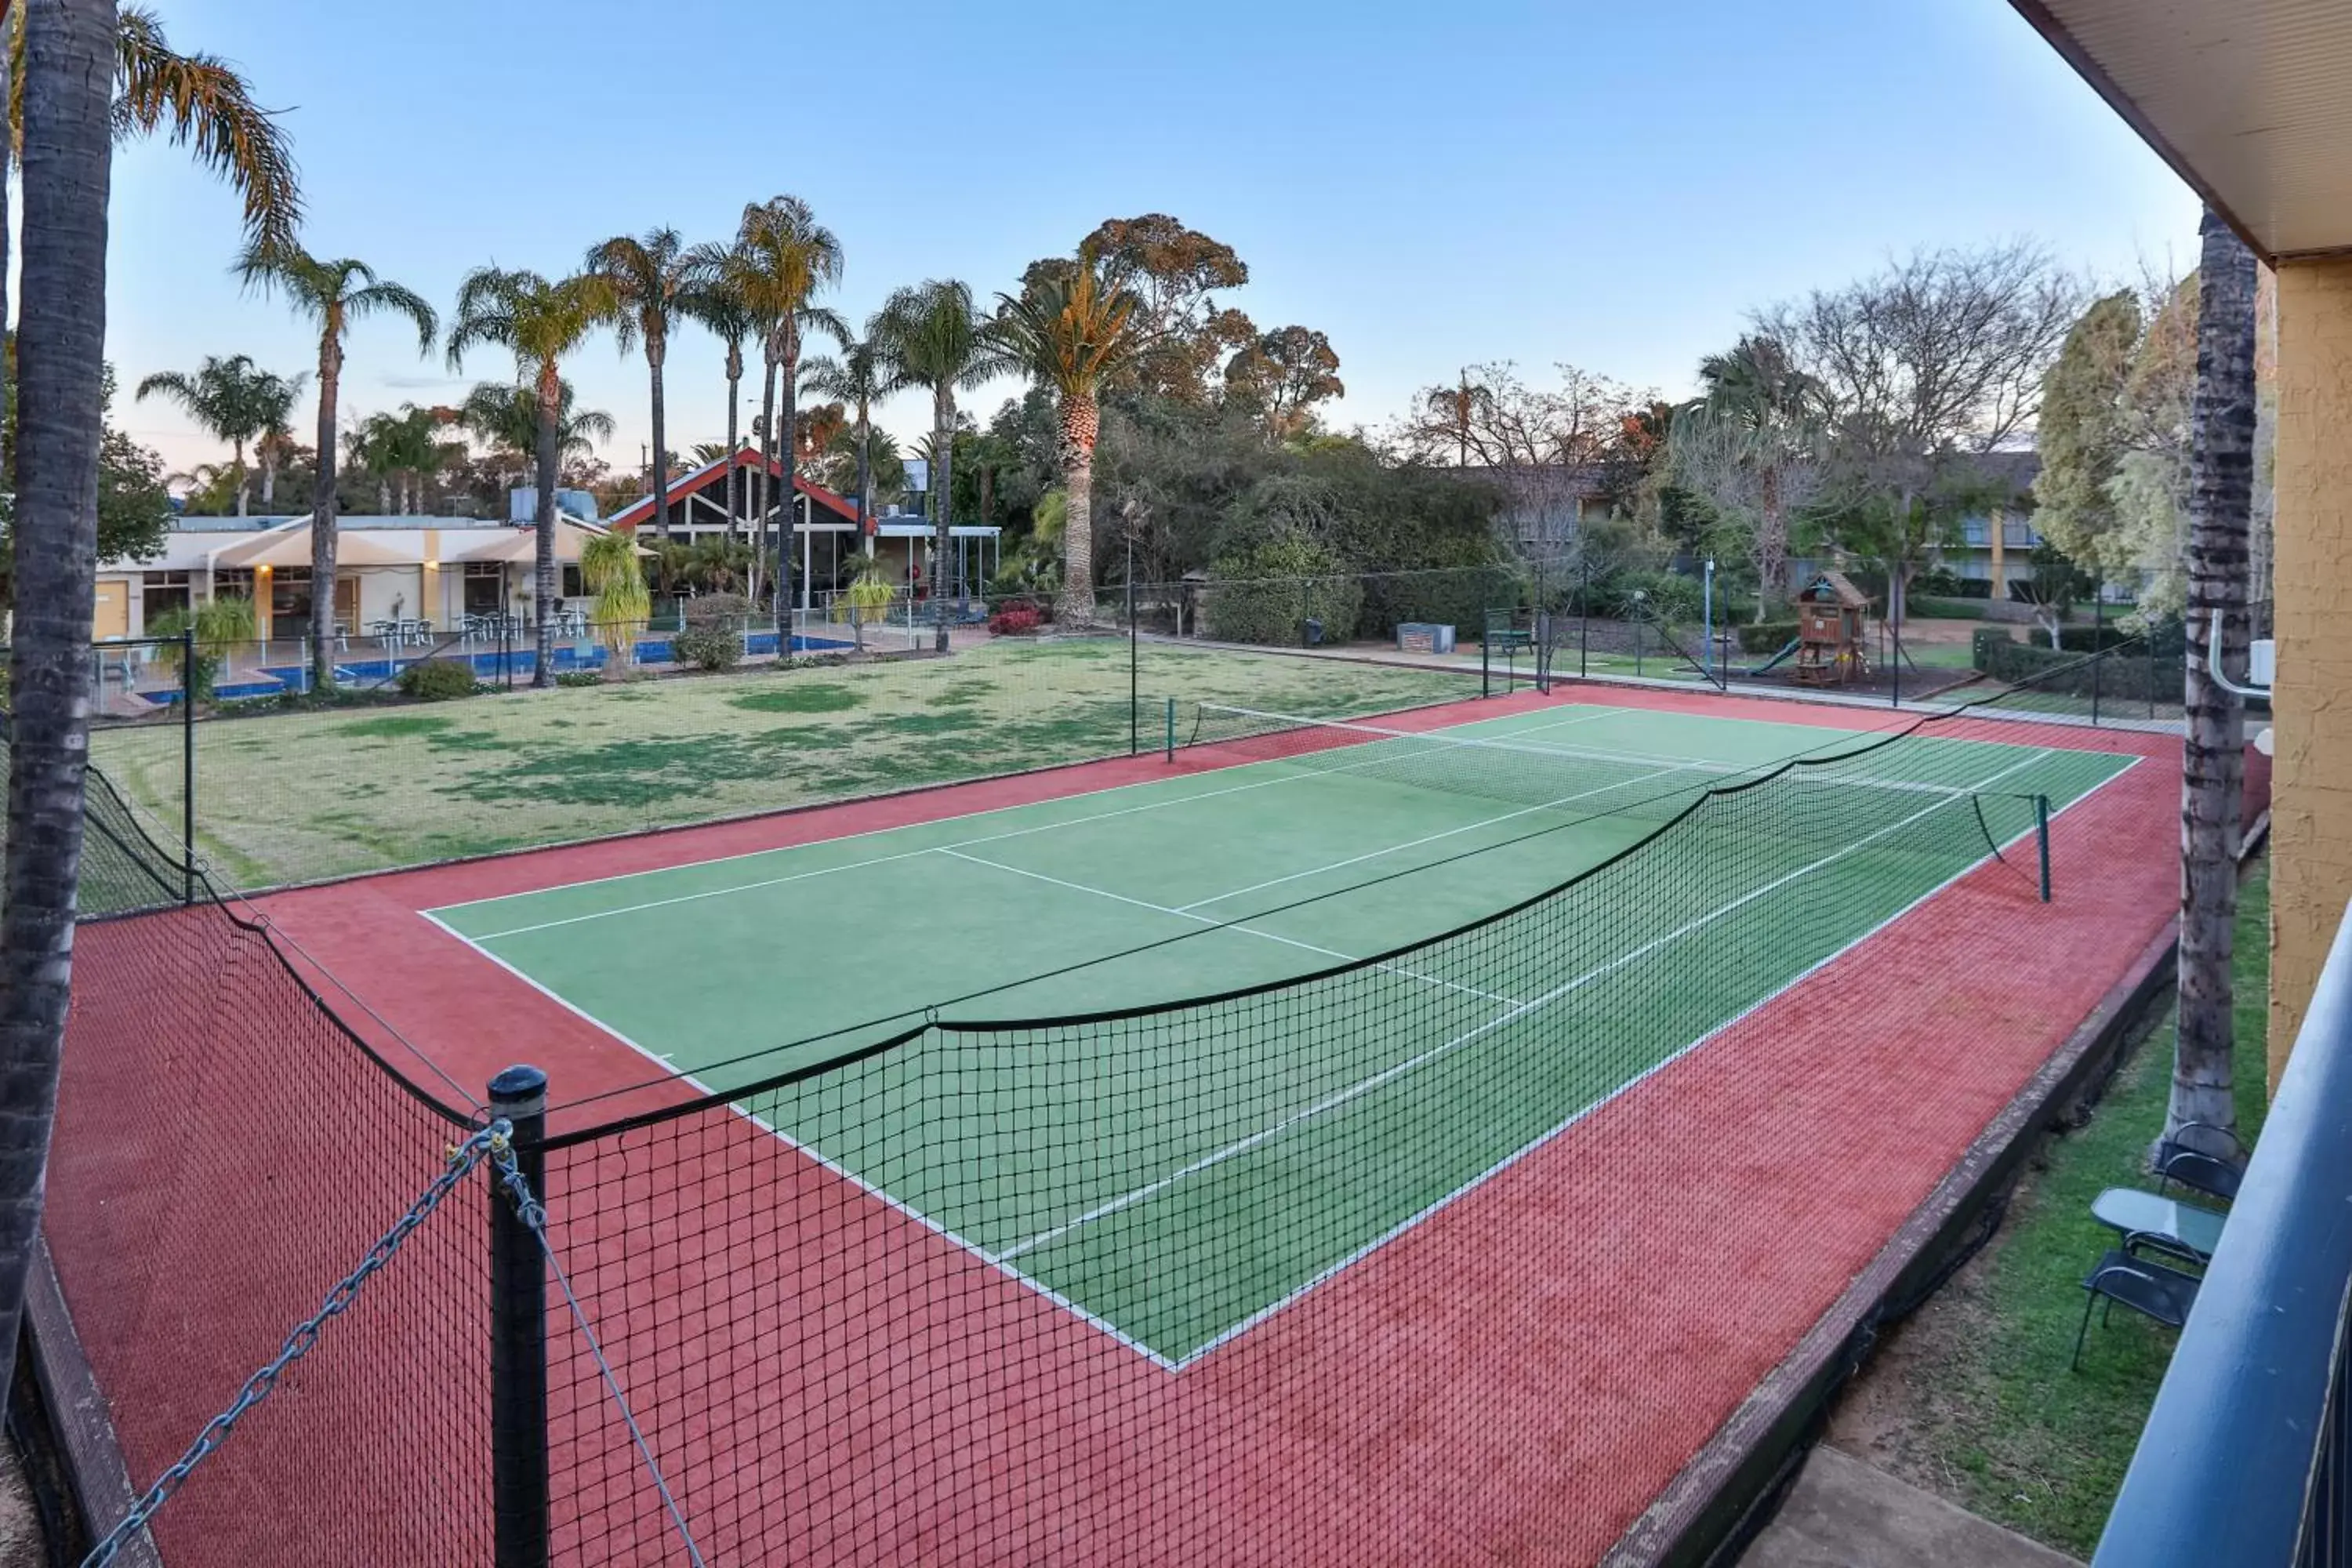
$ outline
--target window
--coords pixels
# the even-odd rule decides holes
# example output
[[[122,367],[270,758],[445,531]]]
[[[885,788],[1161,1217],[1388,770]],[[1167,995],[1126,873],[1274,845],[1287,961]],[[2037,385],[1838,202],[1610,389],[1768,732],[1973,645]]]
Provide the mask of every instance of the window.
[[[312,602],[310,568],[280,568],[272,574],[270,615],[273,624],[284,626],[284,636],[299,635],[299,627],[306,626],[311,612]]]
[[[576,563],[560,563],[561,583],[560,591],[562,597],[571,598],[585,596],[584,581],[580,565]]]
[[[2013,516],[2004,520],[2003,526],[2004,542],[2008,547],[2031,549],[2039,541],[2030,523],[2022,518]]]
[[[470,616],[504,613],[505,609],[505,588],[506,570],[503,563],[492,562],[468,562],[463,563],[462,601],[464,613]]]
[[[1990,521],[1980,517],[1969,517],[1963,520],[1963,532],[1966,544],[1975,547],[1986,547],[1991,543]]]
[[[213,574],[214,596],[244,598],[249,601],[255,596],[255,574],[251,568],[220,568]]]
[[[191,574],[184,571],[171,572],[148,572],[143,574],[143,616],[145,622],[151,626],[166,616],[189,611],[192,604]]]

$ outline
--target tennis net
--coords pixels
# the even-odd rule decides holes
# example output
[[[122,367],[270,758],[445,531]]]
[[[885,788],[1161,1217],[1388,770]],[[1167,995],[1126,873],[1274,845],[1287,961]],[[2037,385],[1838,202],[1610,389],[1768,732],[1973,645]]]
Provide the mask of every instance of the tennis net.
[[[1832,844],[1868,836],[1942,800],[1958,819],[1972,821],[1993,855],[2036,824],[2036,794],[2026,788],[1989,786],[1982,746],[1916,736],[1832,735],[1814,753],[1744,764],[1656,753],[1611,751],[1559,743],[1402,731],[1359,721],[1318,719],[1202,703],[1189,733],[1189,748],[1212,752],[1234,764],[1270,763],[1416,789],[1503,802],[1538,818],[1537,832],[1603,816],[1654,825],[1674,821],[1709,792],[1737,791],[1772,775],[1804,804],[1776,816],[1773,829],[1780,836]]]

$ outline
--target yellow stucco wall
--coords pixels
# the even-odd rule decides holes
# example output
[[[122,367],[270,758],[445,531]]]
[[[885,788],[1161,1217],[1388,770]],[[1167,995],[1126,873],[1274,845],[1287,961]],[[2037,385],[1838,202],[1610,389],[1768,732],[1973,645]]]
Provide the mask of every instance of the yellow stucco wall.
[[[2352,888],[2352,258],[2283,264],[2278,278],[2279,413],[2276,447],[2275,586],[2279,656],[2274,703],[2277,749],[2273,786],[2272,988],[2268,1045],[2272,1082],[2275,1085]]]

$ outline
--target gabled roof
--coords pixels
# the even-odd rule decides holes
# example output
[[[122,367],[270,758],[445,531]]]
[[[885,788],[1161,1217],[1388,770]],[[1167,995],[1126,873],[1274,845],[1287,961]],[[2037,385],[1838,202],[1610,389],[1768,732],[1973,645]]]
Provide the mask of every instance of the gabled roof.
[[[667,494],[673,504],[723,479],[731,469],[761,467],[761,456],[752,448],[740,448],[729,458],[718,458],[671,482]],[[857,521],[857,510],[852,502],[827,489],[796,475],[793,481],[796,491],[852,522]],[[654,497],[646,494],[605,520],[607,527],[632,529],[654,521]],[[781,461],[771,459],[765,465],[772,479],[782,479],[784,471]]]
[[[1836,571],[1822,572],[1800,596],[1810,602],[1820,590],[1826,586],[1841,605],[1847,608],[1867,608],[1871,602],[1846,576]]]

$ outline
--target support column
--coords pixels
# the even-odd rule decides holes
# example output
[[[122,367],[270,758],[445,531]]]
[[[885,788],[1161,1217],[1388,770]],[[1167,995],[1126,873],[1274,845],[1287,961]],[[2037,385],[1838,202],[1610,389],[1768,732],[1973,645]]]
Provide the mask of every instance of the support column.
[[[2352,895],[2352,643],[2344,634],[2352,622],[2352,258],[2284,263],[2278,272],[2279,400],[2275,470],[2275,581],[2278,670],[2273,706],[2277,746],[2273,773],[2272,950],[2268,1076],[2275,1088],[2337,925]]]

